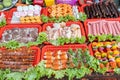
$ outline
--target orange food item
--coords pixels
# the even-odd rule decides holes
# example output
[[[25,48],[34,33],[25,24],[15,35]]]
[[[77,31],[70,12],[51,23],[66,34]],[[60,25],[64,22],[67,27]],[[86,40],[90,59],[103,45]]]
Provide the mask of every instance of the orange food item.
[[[54,65],[56,66],[52,66],[52,69],[56,70],[60,70],[61,69],[59,65]]]
[[[120,62],[117,62],[117,65],[119,69],[120,67]]]
[[[104,64],[100,63],[100,68],[104,68],[105,67]]]
[[[110,67],[114,69],[115,68],[117,67],[116,62],[108,62],[110,63]]]
[[[63,64],[61,68],[62,69],[68,68],[67,67],[67,65],[65,64]]]
[[[50,64],[45,64],[45,67],[48,68],[52,68],[52,65]]]
[[[51,60],[45,60],[45,64],[52,64],[54,62]]]
[[[61,64],[66,64],[67,62],[67,60],[61,60]]]
[[[51,56],[44,56],[44,59],[49,60],[53,60],[53,57]]]
[[[68,56],[67,55],[63,55],[59,57],[63,60],[67,60],[68,58]]]
[[[42,23],[40,16],[29,16],[25,17],[21,17],[20,20],[21,23]]]
[[[71,5],[68,4],[57,4],[57,5],[52,5],[51,7],[48,8],[48,11],[50,15],[50,17],[59,17],[63,15],[63,16],[66,16],[66,15],[73,15],[73,11],[72,11],[72,8]],[[64,15],[63,15],[64,14]]]
[[[49,51],[44,53],[46,57],[47,56],[52,56],[53,52]]]

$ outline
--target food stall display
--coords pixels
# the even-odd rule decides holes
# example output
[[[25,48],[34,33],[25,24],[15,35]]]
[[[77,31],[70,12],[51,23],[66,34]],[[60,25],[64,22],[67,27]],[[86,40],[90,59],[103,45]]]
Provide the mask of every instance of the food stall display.
[[[19,0],[15,7],[13,9],[6,11],[2,11],[12,6],[14,1],[6,0],[1,0],[0,3],[0,61],[0,80],[70,80],[87,78],[84,80],[96,80],[95,77],[101,77],[96,79],[98,80],[111,80],[108,75],[118,75],[119,77],[120,71],[120,15],[115,4],[111,1],[94,0],[96,1],[90,0],[33,0],[35,1],[29,0]],[[81,4],[81,1],[85,2],[87,4]],[[105,76],[107,73],[107,79],[101,76]],[[118,80],[116,78],[112,80]],[[118,76],[113,76],[116,77]]]

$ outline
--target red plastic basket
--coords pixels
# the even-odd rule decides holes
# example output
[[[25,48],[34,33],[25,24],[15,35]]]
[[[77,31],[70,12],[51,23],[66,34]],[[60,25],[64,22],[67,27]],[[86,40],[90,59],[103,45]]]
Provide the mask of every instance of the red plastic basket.
[[[32,63],[33,66],[37,65],[40,61],[40,48],[34,46],[29,48],[36,51],[34,54],[35,54],[35,58],[33,64]],[[6,48],[0,48],[0,50],[6,50]]]
[[[84,23],[86,36],[88,40],[88,28],[87,24],[88,22],[92,22],[101,20],[112,21],[120,21],[120,19],[118,18],[113,19],[115,18],[113,18],[109,18],[111,19],[87,19]]]
[[[69,26],[72,24],[78,24],[80,27],[82,36],[85,36],[85,34],[83,26],[81,22],[66,22],[66,25]],[[42,28],[44,28],[42,30],[43,32],[46,31],[47,26],[53,27],[53,24],[55,23],[47,23],[45,24],[44,24]],[[50,44],[47,42],[45,42],[45,44]]]
[[[7,26],[0,29],[0,38],[2,38],[2,35],[5,30],[9,30],[13,28],[38,28],[38,32],[41,32],[41,26],[39,25],[31,25],[25,24],[27,25],[22,25],[18,24],[20,25],[7,25]]]
[[[14,13],[17,9],[18,8],[14,8],[9,11],[10,12],[8,16],[8,22],[7,20],[8,24],[11,24],[11,20],[13,15],[13,11]],[[41,15],[44,14],[45,11],[44,8],[41,10]],[[29,24],[37,24],[37,23],[26,23]],[[38,24],[42,24],[43,23],[39,23]],[[22,24],[21,22],[20,24]],[[16,24],[16,23],[15,22],[15,24]]]
[[[88,48],[86,44],[80,44],[82,45],[73,44],[75,45],[70,45],[58,46],[48,45],[43,47],[42,49],[41,60],[45,59],[44,58],[44,53],[47,51],[56,51],[61,50],[62,51],[66,51],[70,49],[74,49],[73,50],[80,48],[84,49]]]

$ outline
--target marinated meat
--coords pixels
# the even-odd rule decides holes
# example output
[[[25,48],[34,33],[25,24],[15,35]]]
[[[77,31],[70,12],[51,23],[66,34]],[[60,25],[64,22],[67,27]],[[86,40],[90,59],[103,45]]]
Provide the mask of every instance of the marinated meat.
[[[5,30],[2,35],[2,39],[0,40],[0,44],[2,42],[6,42],[11,40],[15,40],[21,43],[25,43],[32,42],[36,40],[38,35],[38,29],[36,28],[14,28],[10,30]]]
[[[2,50],[0,50],[0,68],[3,69],[9,68],[14,71],[21,71],[25,70],[33,65],[33,63],[35,59],[35,52],[37,51],[33,50],[29,49],[30,48],[23,47],[15,50],[8,49]]]

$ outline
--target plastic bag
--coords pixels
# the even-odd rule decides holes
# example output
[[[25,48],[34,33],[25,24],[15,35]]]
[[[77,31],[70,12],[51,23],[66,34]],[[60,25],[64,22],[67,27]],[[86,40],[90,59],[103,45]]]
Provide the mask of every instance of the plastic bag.
[[[77,2],[77,0],[56,0],[57,4],[62,3],[73,5],[75,5]]]

